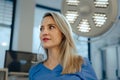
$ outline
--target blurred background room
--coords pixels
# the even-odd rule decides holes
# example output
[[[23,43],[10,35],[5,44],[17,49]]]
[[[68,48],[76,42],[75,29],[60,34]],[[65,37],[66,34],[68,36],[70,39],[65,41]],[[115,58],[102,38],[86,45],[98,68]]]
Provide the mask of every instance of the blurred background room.
[[[29,69],[32,65],[36,63],[37,59],[41,59],[41,60],[46,58],[44,52],[40,46],[39,35],[40,31],[39,26],[42,19],[42,17],[46,12],[51,11],[57,12],[61,13],[67,18],[71,25],[74,33],[73,35],[77,49],[78,52],[81,56],[89,58],[90,61],[93,67],[98,78],[98,80],[120,80],[120,0],[0,0],[0,80],[28,80],[28,73]],[[17,59],[17,61],[19,61],[22,66],[19,66],[21,70],[12,70],[12,72],[8,66],[10,62],[11,63],[13,59]],[[15,64],[13,65],[19,65],[19,63]],[[2,78],[4,74],[5,78]],[[87,29],[88,31],[85,30]]]

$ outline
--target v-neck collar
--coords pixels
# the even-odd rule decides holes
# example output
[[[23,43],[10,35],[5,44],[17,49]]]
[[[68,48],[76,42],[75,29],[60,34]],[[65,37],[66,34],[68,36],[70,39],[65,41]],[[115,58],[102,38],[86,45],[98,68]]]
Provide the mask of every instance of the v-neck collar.
[[[56,65],[53,69],[50,69],[47,67],[42,63],[43,68],[44,68],[52,72],[57,72],[61,73],[62,71],[62,66],[60,64]]]

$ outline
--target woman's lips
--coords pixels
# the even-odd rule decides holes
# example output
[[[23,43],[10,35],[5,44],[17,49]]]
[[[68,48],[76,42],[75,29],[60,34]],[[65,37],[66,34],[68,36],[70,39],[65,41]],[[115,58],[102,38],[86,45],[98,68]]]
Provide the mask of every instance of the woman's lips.
[[[43,38],[43,41],[46,42],[51,39],[47,38]]]

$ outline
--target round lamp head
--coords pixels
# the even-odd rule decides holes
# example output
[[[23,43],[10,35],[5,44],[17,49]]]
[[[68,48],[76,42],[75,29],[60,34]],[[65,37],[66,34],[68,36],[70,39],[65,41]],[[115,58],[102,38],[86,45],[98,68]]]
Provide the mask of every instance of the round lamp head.
[[[114,22],[116,18],[117,14],[117,0],[63,0],[62,11],[61,9],[62,14],[66,17],[70,24],[71,24],[73,32],[81,36],[88,37],[96,37],[101,35],[108,31],[112,26],[112,25]]]

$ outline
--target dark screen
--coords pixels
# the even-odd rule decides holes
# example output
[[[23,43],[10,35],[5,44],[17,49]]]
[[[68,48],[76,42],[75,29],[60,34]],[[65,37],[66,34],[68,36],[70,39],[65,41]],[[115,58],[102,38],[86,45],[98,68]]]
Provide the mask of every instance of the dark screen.
[[[35,62],[37,59],[37,55],[34,53],[27,52],[13,51],[6,51],[5,62],[4,67],[9,69],[7,70],[10,72],[28,72],[30,68],[33,64],[32,62]]]

